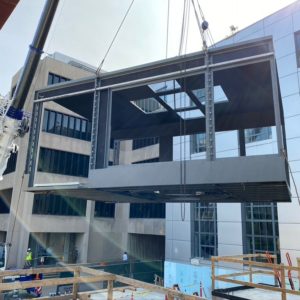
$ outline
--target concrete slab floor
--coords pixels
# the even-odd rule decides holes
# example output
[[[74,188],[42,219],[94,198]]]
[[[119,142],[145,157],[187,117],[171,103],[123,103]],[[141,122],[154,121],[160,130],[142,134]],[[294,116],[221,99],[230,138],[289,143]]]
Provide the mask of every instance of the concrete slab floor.
[[[163,294],[152,292],[142,289],[138,289],[135,291],[129,290],[125,290],[125,292],[115,291],[113,293],[113,299],[116,300],[120,299],[121,300],[165,300],[165,295]],[[92,300],[106,300],[107,298],[107,292],[104,291],[96,294],[92,294],[90,298]]]

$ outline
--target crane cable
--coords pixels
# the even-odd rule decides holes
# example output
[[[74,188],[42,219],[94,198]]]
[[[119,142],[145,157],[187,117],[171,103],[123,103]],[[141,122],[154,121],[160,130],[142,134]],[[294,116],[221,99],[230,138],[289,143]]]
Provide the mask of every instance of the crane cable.
[[[113,45],[121,29],[129,13],[134,2],[134,0],[132,0],[121,22],[110,44],[103,58],[96,71],[96,75],[99,75],[101,71],[106,58],[109,53],[111,48]]]
[[[186,142],[185,138],[186,126],[185,118],[180,117],[180,147],[180,193],[185,195],[186,189],[186,159],[185,161],[186,155]],[[188,31],[190,12],[190,0],[185,0],[184,4],[182,22],[181,35],[180,40],[179,51],[179,55],[186,55],[188,36]],[[185,203],[181,203],[181,220],[184,221],[185,219]],[[184,103],[182,97],[184,96],[180,93],[180,108],[182,108]],[[187,70],[182,65],[181,71],[184,72]],[[175,93],[174,95],[174,108],[175,106]],[[174,90],[175,88],[175,80],[174,82]],[[185,88],[183,85],[183,91]],[[182,142],[182,136],[184,137]],[[182,113],[185,115],[185,112]]]

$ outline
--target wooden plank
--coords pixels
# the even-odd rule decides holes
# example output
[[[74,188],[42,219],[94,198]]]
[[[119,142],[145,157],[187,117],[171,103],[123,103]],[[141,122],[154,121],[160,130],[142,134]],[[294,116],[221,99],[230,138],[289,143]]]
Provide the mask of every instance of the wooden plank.
[[[279,268],[281,267],[277,264],[266,263],[251,261],[236,259],[235,258],[221,257],[223,258],[217,261],[222,262],[228,262],[235,263],[243,265],[251,265],[256,267],[269,268]],[[284,268],[286,270],[298,271],[300,270],[298,267],[288,266],[285,265]]]
[[[281,292],[283,289],[278,287],[274,287],[272,286],[259,284],[238,280],[226,278],[223,278],[218,281],[222,281],[235,284],[252,287],[260,289],[269,290],[277,292]],[[300,295],[300,291],[292,290],[285,289],[284,291],[287,293],[296,295]],[[219,278],[215,277],[216,280],[219,280],[217,279]]]
[[[67,278],[62,278],[48,279],[42,280],[24,281],[20,281],[12,283],[1,283],[0,286],[0,291],[7,291],[17,289],[24,289],[32,287],[47,286],[51,286],[68,284],[79,283],[85,283],[98,282],[108,280],[114,280],[114,275],[98,275],[100,276],[89,277]]]
[[[107,292],[107,300],[113,300],[113,281],[111,280],[108,281]]]
[[[61,295],[53,296],[39,297],[39,300],[71,300],[72,298],[72,294],[67,294],[69,295]]]
[[[235,277],[247,275],[258,273],[261,273],[258,271],[247,271],[243,272],[240,272],[228,274],[218,275],[214,277],[216,278],[220,278],[218,279],[226,278]]]
[[[73,283],[73,300],[76,300],[77,299],[78,287],[78,283]],[[81,269],[77,268],[74,272],[74,278],[76,278],[80,277],[80,272],[79,270]]]
[[[287,298],[286,291],[285,293],[286,288],[285,279],[285,272],[284,265],[282,264],[280,264],[280,273],[281,285],[282,293],[281,291],[281,296],[282,300],[286,300]]]
[[[136,287],[142,288],[149,291],[154,292],[161,293],[167,295],[171,297],[174,297],[180,299],[193,300],[198,299],[207,299],[190,295],[183,294],[182,292],[170,289],[144,282],[130,278],[124,277],[125,276],[116,275],[116,281],[126,284]]]
[[[1,277],[12,276],[24,275],[28,275],[40,273],[46,274],[55,273],[70,272],[74,272],[74,271],[76,267],[74,266],[70,267],[61,267],[41,268],[37,268],[23,269],[11,270],[1,271]]]
[[[113,274],[99,270],[88,268],[89,267],[80,266],[79,268],[82,273],[86,273],[90,275],[96,276],[103,275],[113,275]]]

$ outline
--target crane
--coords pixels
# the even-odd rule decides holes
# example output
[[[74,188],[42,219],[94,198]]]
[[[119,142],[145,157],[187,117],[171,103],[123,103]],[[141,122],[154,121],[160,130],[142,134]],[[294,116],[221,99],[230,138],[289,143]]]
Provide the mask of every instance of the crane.
[[[15,142],[18,137],[23,137],[29,130],[30,119],[29,114],[23,111],[24,104],[41,56],[43,52],[43,48],[58,6],[59,0],[47,0],[40,18],[32,43],[29,47],[29,50],[24,65],[23,69],[14,93],[11,98],[0,96],[0,180],[3,180],[3,174],[7,166],[8,160],[12,152],[18,152],[18,147]]]

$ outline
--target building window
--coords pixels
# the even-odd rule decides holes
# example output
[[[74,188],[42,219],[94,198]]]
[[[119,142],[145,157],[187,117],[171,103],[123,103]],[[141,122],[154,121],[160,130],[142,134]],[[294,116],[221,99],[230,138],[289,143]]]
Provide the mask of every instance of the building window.
[[[89,156],[75,153],[62,151],[46,148],[41,147],[40,150],[38,166],[38,171],[59,174],[74,176],[84,177],[88,177],[89,165]]]
[[[17,159],[18,155],[18,153],[11,153],[11,154],[8,160],[6,169],[5,170],[3,174],[4,175],[14,172],[15,172],[16,168]]]
[[[34,196],[34,200],[32,213],[35,214],[50,215],[73,216],[86,216],[86,199],[80,199],[68,197],[64,197],[59,195],[48,194],[37,194]]]
[[[270,127],[262,127],[260,128],[246,129],[245,132],[245,142],[248,143],[256,142],[265,140],[273,138],[272,137],[272,128]]]
[[[94,215],[95,217],[108,218],[114,218],[115,214],[115,203],[107,203],[96,201],[95,204],[95,210]]]
[[[132,150],[134,150],[142,148],[149,146],[154,145],[159,143],[159,138],[157,137],[150,137],[146,138],[134,139],[132,143]]]
[[[9,214],[10,210],[10,206],[1,196],[0,198],[0,214]]]
[[[206,151],[206,142],[205,133],[198,133],[200,134],[191,135],[190,144],[191,154],[194,154],[204,152]]]
[[[297,65],[299,69],[300,67],[300,31],[296,32],[295,32],[294,38],[295,36],[295,43],[296,53]]]
[[[217,255],[217,207],[215,203],[196,203],[192,205],[193,209],[192,222],[192,253],[193,257],[209,258],[213,256]]]
[[[69,81],[71,80],[67,78],[53,73],[49,73],[48,76],[48,85],[56,84],[59,83]]]
[[[49,133],[54,133],[54,134],[66,136],[78,139],[90,141],[91,137],[91,122],[89,122],[85,119],[76,117],[45,109],[44,111],[43,124],[42,130]]]
[[[277,211],[277,203],[248,203],[243,205],[243,225],[245,238],[244,241],[244,253],[248,254],[255,253],[264,253],[267,251],[272,254],[276,254],[279,258],[280,253],[279,240],[278,218]]]
[[[165,218],[165,203],[133,203],[131,204],[130,205],[130,218]]]
[[[132,162],[132,164],[137,164],[148,163],[159,162],[159,158],[151,158],[153,159],[141,160],[143,161]]]

